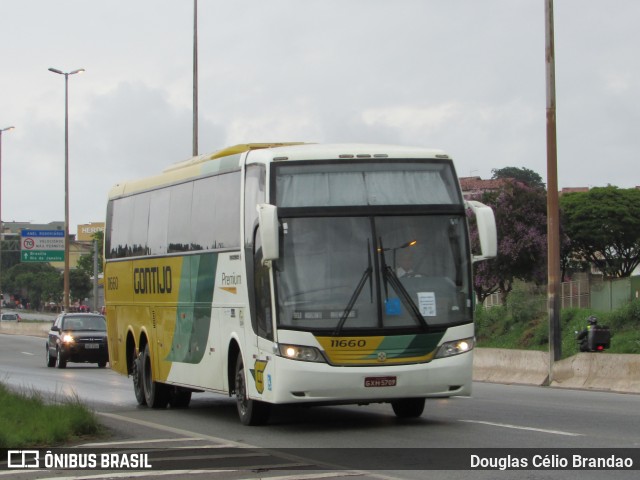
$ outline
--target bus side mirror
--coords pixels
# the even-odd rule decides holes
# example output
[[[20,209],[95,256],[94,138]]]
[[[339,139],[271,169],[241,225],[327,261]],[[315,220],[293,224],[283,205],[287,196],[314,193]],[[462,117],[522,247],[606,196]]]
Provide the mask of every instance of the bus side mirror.
[[[277,214],[277,207],[270,204],[257,204],[260,238],[262,245],[263,261],[269,261],[279,259],[279,226]]]
[[[470,200],[466,202],[468,206],[472,210],[475,215],[478,230],[481,249],[481,255],[473,255],[473,263],[487,259],[494,258],[497,254],[497,232],[494,214],[491,208],[479,202]]]

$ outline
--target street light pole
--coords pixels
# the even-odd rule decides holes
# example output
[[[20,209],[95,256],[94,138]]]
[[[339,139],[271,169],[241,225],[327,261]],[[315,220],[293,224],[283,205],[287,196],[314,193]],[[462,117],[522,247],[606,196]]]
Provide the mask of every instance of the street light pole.
[[[197,48],[198,44],[197,39],[197,28],[198,24],[197,17],[197,0],[194,0],[194,24],[193,31],[194,29],[193,48],[193,127],[192,125],[193,131],[192,156],[198,156],[198,81],[198,52]]]
[[[1,256],[2,250],[3,227],[1,211],[1,206],[2,194],[1,196],[2,188],[2,175],[1,171],[2,167],[2,134],[3,132],[12,130],[16,127],[11,126],[4,128],[0,129],[0,294],[2,294],[1,282],[2,262]],[[0,301],[0,314],[1,316],[4,299],[3,297]]]
[[[70,253],[69,242],[69,165],[68,132],[68,76],[84,72],[84,69],[77,69],[70,72],[66,72],[53,68],[47,70],[57,74],[64,75],[65,79],[65,223],[65,243],[64,266],[64,298],[63,300],[65,312],[69,312],[69,297],[70,293],[69,270],[69,257]]]

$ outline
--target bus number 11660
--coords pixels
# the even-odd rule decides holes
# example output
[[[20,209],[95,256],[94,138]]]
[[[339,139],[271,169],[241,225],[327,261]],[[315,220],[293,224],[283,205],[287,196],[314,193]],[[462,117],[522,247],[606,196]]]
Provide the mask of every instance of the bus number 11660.
[[[337,340],[331,340],[331,347],[336,348],[362,348],[366,347],[366,340],[362,339],[357,340],[355,339],[348,340],[346,339],[341,339]]]

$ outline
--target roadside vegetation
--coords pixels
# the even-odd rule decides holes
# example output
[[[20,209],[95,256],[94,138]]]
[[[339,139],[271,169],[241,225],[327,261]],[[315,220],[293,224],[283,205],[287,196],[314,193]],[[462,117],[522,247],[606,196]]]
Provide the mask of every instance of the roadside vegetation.
[[[27,392],[14,392],[0,382],[0,443],[0,448],[49,447],[72,443],[86,437],[94,437],[101,434],[103,430],[94,413],[81,403],[77,397],[66,398],[61,401],[48,401],[39,393],[35,391]]]
[[[516,286],[510,294],[506,305],[485,308],[480,304],[476,310],[476,335],[479,348],[500,348],[548,351],[549,337],[549,324],[546,300],[546,291],[520,284]],[[640,354],[640,299],[635,299],[626,305],[611,312],[601,312],[590,309],[569,308],[561,311],[562,357],[566,358],[578,353],[578,345],[574,333],[585,328],[589,315],[596,315],[599,325],[608,325],[612,333],[611,346],[607,353]]]

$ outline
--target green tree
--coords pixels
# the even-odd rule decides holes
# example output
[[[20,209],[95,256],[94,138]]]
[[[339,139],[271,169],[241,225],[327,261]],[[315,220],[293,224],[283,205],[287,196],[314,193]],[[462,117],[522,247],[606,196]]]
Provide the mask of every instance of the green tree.
[[[607,277],[628,277],[640,263],[640,189],[620,189],[614,186],[592,188],[587,192],[575,192],[560,196],[560,206],[562,210],[565,230],[571,241],[570,255],[577,259],[585,259],[596,267]]]
[[[4,237],[1,242],[1,246],[2,250],[0,271],[10,268],[17,264],[21,262],[20,255],[20,237]]]
[[[63,282],[62,273],[47,263],[20,263],[3,272],[2,279],[2,284],[5,291],[13,294],[17,294],[28,299],[32,307],[37,309],[41,307],[43,302],[52,301],[57,303],[61,301],[63,288]]]
[[[84,300],[85,298],[89,298],[93,288],[90,276],[84,270],[78,269],[74,269],[69,271],[69,280],[70,294],[72,299]]]
[[[77,264],[77,268],[84,271],[91,277],[94,275],[94,247],[93,244],[90,253],[80,257]],[[98,231],[93,235],[93,239],[98,241],[98,273],[103,273],[103,256],[104,234],[102,231]]]
[[[522,167],[505,167],[500,169],[492,169],[492,179],[512,179],[517,180],[527,185],[532,188],[541,189],[545,189],[545,184],[539,174],[532,170]]]

